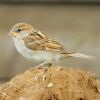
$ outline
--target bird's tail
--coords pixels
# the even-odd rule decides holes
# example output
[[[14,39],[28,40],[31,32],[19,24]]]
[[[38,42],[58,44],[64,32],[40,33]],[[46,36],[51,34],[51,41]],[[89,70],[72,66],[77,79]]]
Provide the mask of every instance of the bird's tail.
[[[67,54],[72,57],[77,57],[85,59],[92,60],[96,59],[96,57],[88,55],[87,55],[80,53],[69,53],[71,54]]]

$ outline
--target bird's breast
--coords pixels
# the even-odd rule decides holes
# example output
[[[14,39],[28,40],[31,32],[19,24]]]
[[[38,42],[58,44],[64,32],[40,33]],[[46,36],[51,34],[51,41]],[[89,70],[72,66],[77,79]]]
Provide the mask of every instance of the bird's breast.
[[[25,57],[31,60],[44,61],[56,61],[61,57],[57,54],[49,51],[45,51],[33,50],[29,49],[25,46],[24,41],[19,39],[20,40],[15,40],[15,45],[17,49],[17,51],[23,55]]]

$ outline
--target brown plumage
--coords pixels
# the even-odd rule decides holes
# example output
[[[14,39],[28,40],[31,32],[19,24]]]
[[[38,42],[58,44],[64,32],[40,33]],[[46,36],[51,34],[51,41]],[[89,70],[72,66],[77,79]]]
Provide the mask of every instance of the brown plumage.
[[[78,57],[87,59],[91,59],[95,58],[93,56],[89,56],[79,53],[71,52],[64,48],[64,46],[60,44],[60,43],[55,40],[51,39],[47,37],[41,32],[35,29],[30,25],[25,23],[19,23],[15,25],[10,32],[10,36],[13,37],[15,44],[16,47],[19,52],[24,56],[30,59],[34,59],[38,60],[38,59],[42,60],[47,61],[49,60],[54,61],[61,58],[74,57]]]

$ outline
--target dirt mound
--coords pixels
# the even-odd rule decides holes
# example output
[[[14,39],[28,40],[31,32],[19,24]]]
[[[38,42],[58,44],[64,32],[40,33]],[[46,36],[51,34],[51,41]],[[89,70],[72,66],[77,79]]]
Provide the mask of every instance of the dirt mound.
[[[58,67],[54,66],[49,68],[48,69],[44,68],[37,69],[37,68],[28,69],[26,72],[16,76],[12,80],[7,83],[2,85],[0,89],[0,100],[100,100],[100,84],[99,80],[96,79],[95,76],[88,72],[82,71],[78,69],[74,69],[62,67]]]

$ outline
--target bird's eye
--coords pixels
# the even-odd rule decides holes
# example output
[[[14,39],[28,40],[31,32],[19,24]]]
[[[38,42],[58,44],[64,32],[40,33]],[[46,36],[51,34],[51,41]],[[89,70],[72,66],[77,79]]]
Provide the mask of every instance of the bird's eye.
[[[22,31],[21,30],[20,27],[17,31],[18,32]]]

